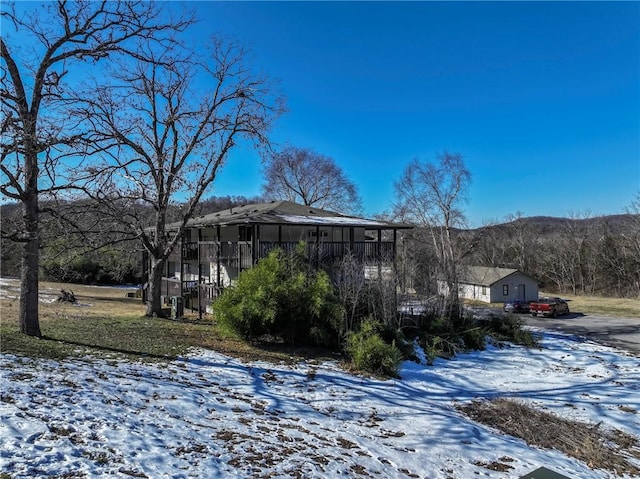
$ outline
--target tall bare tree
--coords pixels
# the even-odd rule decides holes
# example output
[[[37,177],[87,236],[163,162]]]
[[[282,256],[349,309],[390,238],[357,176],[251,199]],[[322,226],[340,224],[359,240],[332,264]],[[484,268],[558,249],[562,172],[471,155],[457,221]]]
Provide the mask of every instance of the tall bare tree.
[[[625,211],[629,214],[631,219],[628,232],[622,235],[625,254],[627,261],[629,274],[627,284],[628,294],[640,298],[640,190],[634,197],[630,205]]]
[[[91,143],[93,157],[100,156],[96,176],[87,186],[87,192],[103,206],[103,213],[139,238],[150,259],[148,290],[147,315],[162,316],[161,282],[169,256],[179,242],[203,195],[210,190],[219,171],[235,146],[248,141],[260,145],[267,145],[266,133],[272,122],[283,110],[283,99],[275,93],[268,79],[251,71],[247,52],[241,46],[212,37],[208,45],[209,57],[197,58],[195,54],[169,49],[150,51],[145,60],[125,63],[113,74],[114,84],[103,88],[95,87],[95,97],[86,101],[82,113],[92,126]],[[140,214],[136,204],[151,206],[152,214]]]
[[[264,163],[264,171],[265,183],[263,187],[263,195],[270,199],[280,200],[284,199],[310,206],[342,212],[346,212],[355,214],[361,212],[361,202],[356,187],[346,176],[343,171],[332,158],[317,153],[309,149],[290,146],[265,158]]]
[[[455,321],[459,315],[458,282],[459,264],[462,253],[456,246],[453,235],[454,229],[466,226],[465,216],[460,206],[464,199],[471,180],[471,175],[464,162],[462,154],[445,152],[437,156],[436,162],[421,162],[414,160],[407,167],[402,176],[395,184],[396,195],[395,214],[400,220],[426,227],[438,261],[438,275],[447,283],[448,299],[446,306],[448,317]]]
[[[532,274],[534,268],[537,260],[535,253],[539,239],[535,228],[529,223],[525,219],[522,212],[518,211],[514,214],[509,215],[505,218],[509,233],[510,243],[508,246],[508,259],[512,266],[528,274]],[[502,264],[497,264],[491,263],[497,266],[502,266]]]
[[[67,112],[67,87],[75,81],[87,65],[121,56],[139,56],[137,42],[167,42],[175,32],[183,29],[190,23],[189,19],[169,20],[160,14],[161,6],[155,2],[135,1],[60,1],[34,5],[25,9],[24,5],[2,4],[3,35],[0,39],[0,55],[2,64],[0,99],[2,103],[0,161],[0,190],[3,195],[21,203],[23,211],[21,230],[12,236],[23,244],[19,321],[21,332],[34,336],[41,336],[38,313],[39,233],[39,197],[65,187],[59,158],[73,150],[84,134]]]

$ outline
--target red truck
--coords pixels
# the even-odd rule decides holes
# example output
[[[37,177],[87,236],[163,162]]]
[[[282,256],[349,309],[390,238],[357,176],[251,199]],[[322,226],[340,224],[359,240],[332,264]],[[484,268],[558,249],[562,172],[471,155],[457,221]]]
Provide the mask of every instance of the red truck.
[[[570,312],[568,304],[565,300],[557,297],[545,297],[537,299],[538,301],[530,303],[530,312],[532,316],[536,316],[539,314],[555,318],[561,315],[569,314]]]

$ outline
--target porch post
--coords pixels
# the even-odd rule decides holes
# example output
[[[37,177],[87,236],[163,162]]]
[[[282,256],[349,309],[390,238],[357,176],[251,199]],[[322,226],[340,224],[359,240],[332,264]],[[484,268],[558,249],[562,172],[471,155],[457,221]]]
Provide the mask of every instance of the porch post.
[[[168,295],[169,297],[169,283],[170,285],[169,276],[169,263],[170,263],[167,259],[165,267],[165,282],[166,286],[165,291],[165,299]]]
[[[381,231],[383,230],[379,229],[377,231],[377,249],[378,277],[379,281],[382,282],[382,252],[381,243],[382,245],[381,238],[382,236]]]
[[[317,226],[316,227],[316,268],[320,268],[320,229],[319,225]]]
[[[353,254],[354,238],[354,227],[352,226],[350,227],[349,228],[349,250],[351,254]]]
[[[260,228],[260,224],[255,224],[251,227],[253,228],[252,237],[252,265],[255,265],[257,263],[259,256],[259,246],[260,242],[259,240]]]
[[[397,250],[396,246],[397,240],[397,231],[394,227],[393,232],[393,243],[392,248],[393,260],[394,278],[395,276],[397,282]]]
[[[239,226],[238,229],[238,234],[236,242],[237,247],[237,251],[238,271],[238,277],[242,269],[242,254],[241,250],[242,250],[240,243],[240,228],[243,226]]]
[[[216,298],[219,294],[220,288],[221,272],[220,274],[221,262],[222,244],[221,241],[221,228],[218,224],[216,229],[217,239],[217,253],[216,262],[217,266],[216,275],[216,281],[215,292]]]
[[[202,267],[201,258],[201,249],[202,233],[202,229],[198,228],[197,258],[197,266],[198,276],[196,284],[197,292],[198,317],[199,320],[202,320],[201,294]]]
[[[179,295],[182,299],[184,293],[183,289],[185,273],[184,269],[185,267],[184,259],[185,247],[186,249],[185,240],[185,232],[181,236],[180,259],[180,268],[179,291]]]
[[[398,275],[396,243],[397,239],[397,231],[394,227],[393,232],[393,244],[392,248],[393,260],[393,267],[394,289],[394,303],[395,307],[394,311],[398,311],[399,304],[398,303],[398,296],[399,284],[400,284]]]

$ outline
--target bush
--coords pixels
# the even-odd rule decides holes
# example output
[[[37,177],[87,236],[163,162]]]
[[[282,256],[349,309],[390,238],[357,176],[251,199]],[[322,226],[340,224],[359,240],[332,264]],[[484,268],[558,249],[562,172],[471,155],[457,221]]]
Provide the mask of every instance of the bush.
[[[339,346],[339,339],[342,333],[342,311],[336,300],[330,279],[325,272],[312,269],[304,255],[304,248],[300,247],[294,253],[286,254],[280,250],[273,250],[253,268],[242,273],[234,287],[228,288],[213,305],[216,318],[226,327],[231,329],[247,340],[256,340],[266,336],[274,337],[293,345],[311,345],[329,347]]]
[[[396,347],[395,342],[389,344],[384,341],[378,332],[379,324],[370,319],[363,321],[358,331],[350,333],[347,338],[347,344],[346,349],[353,363],[358,370],[375,374],[392,377],[398,377],[398,372],[403,356],[401,351]]]
[[[523,328],[522,320],[517,316],[513,314],[505,315],[493,315],[488,319],[487,324],[488,334],[497,341],[507,341],[528,347],[534,347],[538,345],[538,339],[536,335],[529,330]]]

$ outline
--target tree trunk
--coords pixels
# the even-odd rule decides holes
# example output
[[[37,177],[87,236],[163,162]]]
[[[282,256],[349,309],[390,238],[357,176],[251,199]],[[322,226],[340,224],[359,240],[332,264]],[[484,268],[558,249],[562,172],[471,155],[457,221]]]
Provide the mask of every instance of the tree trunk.
[[[162,309],[161,293],[162,283],[162,279],[166,262],[166,259],[158,259],[152,257],[149,272],[146,311],[145,316],[162,317],[164,316]]]
[[[25,334],[32,336],[41,337],[39,321],[39,290],[38,278],[39,274],[39,233],[38,229],[39,215],[37,179],[38,175],[37,156],[33,154],[25,155],[25,188],[23,200],[23,217],[25,232],[25,241],[22,252],[21,288],[19,313],[20,331]]]

